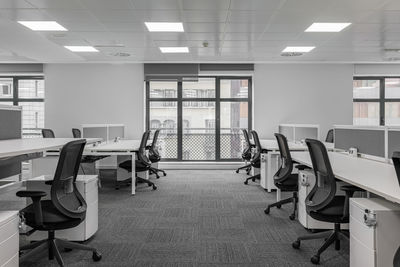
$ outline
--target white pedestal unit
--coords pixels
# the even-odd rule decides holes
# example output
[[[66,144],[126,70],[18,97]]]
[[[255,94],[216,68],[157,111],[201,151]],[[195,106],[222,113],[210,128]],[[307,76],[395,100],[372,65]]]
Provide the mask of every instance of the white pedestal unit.
[[[275,174],[279,168],[279,163],[280,159],[279,152],[271,152],[267,153],[262,153],[261,156],[260,179],[260,183],[261,187],[265,189],[269,192],[270,192],[275,189],[277,189],[275,185],[274,184],[274,178],[273,178]]]
[[[298,220],[305,228],[310,229],[334,229],[334,224],[325,222],[317,221],[307,214],[306,209],[305,200],[307,196],[312,189],[315,184],[315,176],[313,170],[303,170],[299,172],[299,179],[298,202]],[[339,182],[337,185],[337,195],[344,195],[344,191],[340,191],[340,186],[345,183]],[[349,225],[347,224],[342,224],[340,229],[348,229]]]
[[[18,229],[19,220],[18,211],[0,211],[0,267],[15,267],[19,266],[19,227]]]
[[[98,229],[98,179],[97,175],[78,175],[76,183],[78,190],[86,201],[87,205],[86,219],[79,225],[73,228],[64,230],[56,231],[55,233],[56,237],[66,239],[72,241],[84,241],[88,239],[96,233]],[[41,176],[28,180],[26,184],[27,190],[32,190],[43,191],[47,193],[47,195],[44,199],[50,199],[50,190],[51,186],[45,184],[45,181],[52,180],[53,176]],[[41,240],[47,238],[47,233],[43,231],[37,231],[28,237],[29,240]],[[26,200],[30,203],[30,200]]]
[[[352,198],[350,201],[350,267],[378,267],[393,266],[393,260],[395,252],[400,245],[400,233],[399,229],[400,221],[400,205],[378,198]]]

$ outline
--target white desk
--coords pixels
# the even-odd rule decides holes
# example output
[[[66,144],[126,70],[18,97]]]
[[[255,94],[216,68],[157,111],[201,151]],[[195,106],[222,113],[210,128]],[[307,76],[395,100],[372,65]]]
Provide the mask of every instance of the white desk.
[[[261,187],[265,189],[270,193],[273,189],[277,189],[274,184],[273,177],[279,167],[280,162],[280,158],[279,147],[277,141],[273,139],[264,139],[260,140],[262,149],[268,150],[268,153],[261,153],[260,183]],[[288,146],[290,151],[308,151],[307,145],[302,143],[296,142],[288,142]],[[334,150],[334,143],[324,143],[328,150]]]
[[[357,186],[369,192],[371,192],[393,202],[400,203],[400,188],[395,171],[394,166],[388,163],[380,162],[368,159],[350,156],[343,153],[335,152],[328,152],[334,175],[339,179],[350,184]],[[312,167],[312,164],[310,156],[308,152],[294,152],[290,154],[294,160],[302,164]]]
[[[84,153],[86,155],[105,155],[109,156],[113,155],[120,156],[130,156],[132,161],[132,184],[131,182],[132,187],[131,192],[133,196],[136,190],[135,179],[135,174],[134,172],[135,168],[136,152],[138,152],[140,145],[140,140],[119,140],[118,142],[114,142],[102,143],[94,146],[86,147]],[[118,179],[118,172],[117,177]]]

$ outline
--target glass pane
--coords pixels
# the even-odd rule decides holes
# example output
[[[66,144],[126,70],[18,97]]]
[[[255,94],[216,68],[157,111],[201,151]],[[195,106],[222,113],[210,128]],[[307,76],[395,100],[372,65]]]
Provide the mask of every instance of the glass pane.
[[[353,124],[356,125],[379,125],[379,103],[377,102],[353,102]]]
[[[400,78],[386,78],[385,81],[385,98],[400,98]]]
[[[19,98],[34,98],[32,99],[40,98],[44,98],[44,80],[42,79],[38,80],[34,79],[30,80],[18,80],[18,92]]]
[[[9,102],[9,101],[6,102],[0,101],[0,105],[13,105],[13,102]]]
[[[220,81],[221,93],[221,98],[247,98],[248,96],[248,79],[235,79],[229,80],[225,79]]]
[[[150,98],[176,98],[177,96],[177,82],[175,81],[151,81],[150,84]]]
[[[0,98],[12,98],[13,96],[13,79],[11,78],[0,78]]]
[[[183,126],[182,155],[183,160],[215,160],[215,102],[187,102],[186,100],[183,104]]]
[[[221,127],[220,148],[220,154],[222,159],[237,159],[241,158],[241,155],[245,145],[243,136],[240,129],[248,129],[248,102],[221,102],[220,123]]]
[[[158,143],[158,147],[161,157],[167,159],[177,159],[177,102],[173,101],[166,101],[160,102],[156,101],[152,101],[150,104],[150,130],[161,129],[159,136]]]
[[[392,126],[399,126],[400,124],[400,102],[386,102],[385,105],[385,125]]]
[[[186,98],[214,98],[215,96],[215,78],[198,78],[198,80],[188,81],[184,81],[182,82],[183,92],[183,97]]]
[[[22,133],[24,138],[28,138],[39,137],[41,136],[41,129],[44,128],[44,102],[20,102],[19,105],[22,106]]]
[[[378,80],[353,80],[353,98],[357,99],[358,98],[364,99],[379,98],[380,85],[380,81]]]

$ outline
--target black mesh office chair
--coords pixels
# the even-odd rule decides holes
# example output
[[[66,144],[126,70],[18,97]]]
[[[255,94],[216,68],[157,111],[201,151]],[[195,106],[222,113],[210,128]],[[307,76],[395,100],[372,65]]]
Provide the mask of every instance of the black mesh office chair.
[[[80,129],[74,128],[72,128],[73,139],[74,138],[81,138],[82,136]]]
[[[138,172],[149,171],[151,166],[151,162],[147,156],[146,153],[146,147],[148,139],[149,139],[150,131],[146,131],[143,135],[141,141],[138,153],[137,152],[138,160],[135,160],[135,174],[132,174],[132,177],[134,177],[135,177],[135,183],[140,182],[148,184],[148,186],[152,186],[154,191],[158,188],[157,187],[154,183],[149,180],[138,177],[136,173]],[[124,169],[128,171],[128,172],[132,172],[132,162],[130,159],[119,164],[119,167]],[[133,178],[132,179],[132,183],[133,182]]]
[[[255,148],[255,145],[251,144],[250,140],[249,135],[246,129],[242,129],[242,131],[245,141],[245,146],[242,153],[242,159],[246,161],[250,161],[252,156],[252,149]],[[245,169],[247,174],[249,174],[251,169],[251,163],[244,165],[236,170],[236,173],[239,173],[240,170]]]
[[[392,158],[394,167],[396,172],[399,184],[400,187],[400,151],[395,151],[397,152],[393,152]],[[399,247],[396,252],[394,256],[393,263],[393,267],[400,267],[400,247]]]
[[[332,143],[334,143],[334,130],[332,129],[330,129],[327,134],[325,142]]]
[[[258,135],[256,131],[252,130],[251,133],[253,137],[253,139],[255,143],[255,151],[251,159],[250,165],[255,168],[260,168],[261,160],[261,154],[263,153],[267,153],[267,150],[262,149],[260,141]],[[247,185],[249,180],[252,180],[254,183],[257,178],[259,181],[260,177],[260,174],[258,174],[247,178],[244,183],[245,184]]]
[[[274,176],[274,182],[275,186],[281,190],[281,192],[293,192],[292,197],[276,202],[267,206],[268,207],[264,210],[265,214],[270,214],[270,208],[273,207],[281,208],[281,205],[289,203],[293,203],[293,211],[289,218],[294,221],[295,217],[297,208],[298,196],[298,173],[292,173],[295,162],[292,160],[286,137],[283,135],[275,132],[275,136],[277,140],[280,153],[281,161],[281,165],[280,167]],[[303,165],[297,165],[296,168],[303,171],[307,167]]]
[[[311,191],[307,196],[305,202],[307,213],[316,220],[326,222],[334,223],[334,230],[327,231],[309,235],[301,236],[292,244],[293,248],[299,249],[301,240],[308,240],[326,238],[324,243],[314,256],[312,256],[311,261],[314,264],[318,264],[320,260],[320,256],[331,244],[335,243],[335,249],[340,250],[340,238],[344,237],[348,240],[348,232],[343,232],[340,228],[340,224],[349,223],[349,200],[356,191],[362,191],[360,188],[350,185],[341,186],[341,190],[345,191],[346,196],[336,195],[336,180],[332,170],[327,151],[323,143],[317,140],[311,139],[306,139],[306,143],[309,151],[315,176],[317,181]]]
[[[101,156],[85,155],[87,156],[83,156],[81,160],[81,163],[86,164],[92,164],[97,161],[107,157],[109,156]],[[82,135],[80,130],[76,128],[73,128],[72,130],[73,138],[82,138]],[[85,173],[85,171],[82,165],[81,166],[81,170],[84,175]]]
[[[49,129],[43,129],[41,130],[43,138],[55,138],[55,135],[53,130]]]
[[[400,247],[399,247],[396,252],[394,256],[393,263],[393,267],[400,267]]]
[[[158,138],[160,130],[161,129],[157,129],[154,133],[153,139],[151,145],[146,147],[147,151],[148,149],[149,156],[149,160],[153,163],[159,162],[161,159],[160,153],[159,153],[157,145]],[[166,172],[164,170],[153,167],[150,167],[150,173],[154,173],[158,179],[160,177],[157,172],[162,172],[164,176],[166,176]]]
[[[20,251],[31,250],[26,253],[21,253],[21,262],[30,256],[35,255],[42,249],[47,248],[50,261],[55,257],[60,266],[64,266],[59,247],[66,249],[74,249],[92,251],[93,253],[92,257],[95,262],[101,260],[101,255],[95,248],[61,239],[55,238],[55,231],[72,228],[78,226],[85,218],[86,214],[87,204],[78,190],[75,183],[82,154],[86,141],[84,140],[78,140],[67,143],[61,150],[59,159],[53,181],[48,181],[51,186],[51,200],[41,200],[42,197],[46,196],[46,193],[41,191],[19,191],[16,193],[18,197],[30,197],[33,203],[20,211],[21,216],[23,216],[26,224],[36,230],[48,232],[48,238],[44,240],[32,243],[21,247]]]

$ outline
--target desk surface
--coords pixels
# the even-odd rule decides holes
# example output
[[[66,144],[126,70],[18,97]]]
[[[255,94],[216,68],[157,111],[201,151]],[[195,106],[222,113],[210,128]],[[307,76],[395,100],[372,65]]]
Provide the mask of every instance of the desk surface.
[[[261,139],[260,142],[263,149],[265,149],[273,151],[279,151],[279,147],[277,141],[274,139]],[[301,151],[308,150],[307,145],[300,143],[290,141],[289,143],[288,141],[289,150],[294,151]],[[324,144],[328,150],[333,150],[334,148],[334,144],[332,143],[327,143],[325,142]]]
[[[335,176],[339,179],[385,198],[394,202],[400,203],[400,188],[396,173],[393,165],[386,163],[363,158],[358,158],[337,152],[328,152],[332,168]],[[294,152],[290,154],[294,160],[302,164],[312,167],[312,164],[310,156],[308,152]]]
[[[127,152],[138,151],[140,146],[140,140],[120,140],[117,142],[113,142],[113,141],[106,143],[102,143],[96,146],[90,147],[88,147],[85,149],[94,152],[118,152],[122,151],[123,152]]]
[[[55,150],[60,148],[67,143],[71,141],[80,140],[74,138],[31,138],[27,139],[20,139],[0,140],[0,158],[8,157],[26,154],[45,151],[50,150]],[[99,138],[86,138],[88,144],[97,142],[102,140]]]

